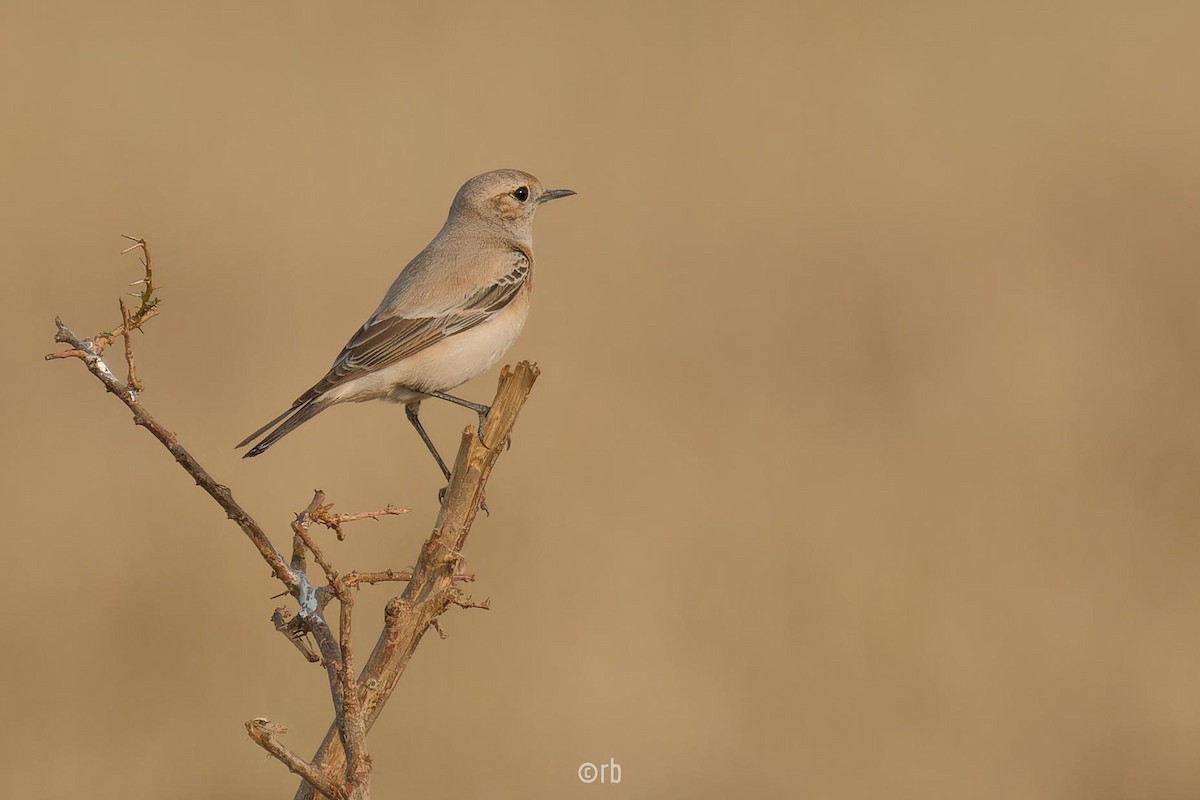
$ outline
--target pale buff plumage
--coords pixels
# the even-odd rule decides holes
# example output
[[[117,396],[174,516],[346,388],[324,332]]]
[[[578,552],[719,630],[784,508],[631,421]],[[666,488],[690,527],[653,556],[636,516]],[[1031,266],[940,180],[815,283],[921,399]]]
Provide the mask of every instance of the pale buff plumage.
[[[575,194],[570,190],[545,190],[534,176],[515,170],[498,170],[471,178],[459,189],[442,230],[399,274],[378,308],[349,341],[325,377],[298,398],[289,409],[238,444],[242,448],[275,427],[244,456],[258,456],[287,433],[333,404],[381,399],[405,404],[408,416],[448,477],[448,471],[416,417],[420,401],[434,395],[486,412],[484,407],[443,394],[491,368],[515,341],[528,315],[534,268],[532,225],[537,209],[543,202]]]

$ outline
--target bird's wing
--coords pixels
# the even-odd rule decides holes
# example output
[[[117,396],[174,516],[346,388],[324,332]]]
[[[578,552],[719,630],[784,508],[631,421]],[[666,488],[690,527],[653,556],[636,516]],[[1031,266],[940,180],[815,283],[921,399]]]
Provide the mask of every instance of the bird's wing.
[[[385,368],[449,337],[471,329],[491,318],[509,305],[528,281],[530,274],[530,261],[525,253],[516,250],[513,269],[490,285],[471,294],[460,304],[437,315],[423,316],[405,316],[397,314],[376,314],[351,338],[325,377],[297,400],[296,404],[304,403],[345,382]]]

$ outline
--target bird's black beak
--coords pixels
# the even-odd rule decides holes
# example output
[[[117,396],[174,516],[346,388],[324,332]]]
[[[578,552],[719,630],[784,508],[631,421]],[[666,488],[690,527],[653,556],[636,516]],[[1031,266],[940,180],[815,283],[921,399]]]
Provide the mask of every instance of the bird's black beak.
[[[539,204],[553,200],[575,195],[575,191],[568,189],[551,189],[544,192],[538,199]]]

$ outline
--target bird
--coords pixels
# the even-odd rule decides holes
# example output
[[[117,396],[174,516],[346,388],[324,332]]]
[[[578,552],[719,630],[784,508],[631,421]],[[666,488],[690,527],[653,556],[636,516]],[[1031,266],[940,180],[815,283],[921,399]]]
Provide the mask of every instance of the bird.
[[[257,457],[303,423],[335,404],[381,400],[403,404],[408,418],[448,481],[452,474],[419,420],[419,404],[432,396],[476,411],[481,429],[491,408],[446,393],[491,368],[516,340],[528,316],[534,276],[532,227],[537,210],[547,202],[577,194],[571,189],[546,189],[534,175],[516,169],[500,169],[472,177],[457,191],[442,229],[401,271],[374,312],[349,340],[325,376],[303,393],[282,413],[237,444],[237,450],[262,437],[242,458]]]

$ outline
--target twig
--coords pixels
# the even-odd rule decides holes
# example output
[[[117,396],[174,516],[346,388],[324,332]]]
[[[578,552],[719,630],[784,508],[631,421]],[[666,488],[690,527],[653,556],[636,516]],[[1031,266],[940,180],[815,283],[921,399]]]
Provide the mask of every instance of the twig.
[[[131,333],[132,329],[131,315],[123,298],[119,298],[119,306],[122,317],[122,324],[121,328],[124,341],[124,350],[128,370],[126,384],[130,390],[136,392],[141,391],[143,387],[137,377],[132,345]]]
[[[366,519],[378,520],[381,516],[394,515],[400,515],[410,513],[411,509],[396,507],[389,505],[384,509],[376,511],[361,512],[349,514],[329,514],[332,504],[315,508],[311,516],[312,520],[334,531],[339,541],[345,540],[345,534],[341,526],[346,523]]]
[[[490,597],[481,602],[476,602],[469,596],[459,594],[451,598],[451,602],[458,607],[465,609],[477,609],[490,610]]]
[[[144,277],[130,284],[134,286],[141,284],[143,288],[141,292],[131,294],[140,298],[140,305],[138,311],[133,315],[137,322],[137,328],[147,318],[150,312],[159,302],[154,293],[159,287],[154,284],[153,273],[153,264],[148,245],[145,239],[122,234],[123,238],[135,243],[120,252],[124,254],[140,248],[142,252],[141,261],[145,271]]]
[[[349,795],[330,774],[303,760],[275,738],[276,734],[286,733],[287,728],[264,718],[256,718],[246,722],[246,728],[251,739],[257,743],[294,773],[300,776],[310,785],[315,787],[323,794],[333,800],[347,800]]]
[[[346,575],[343,579],[347,586],[354,587],[362,583],[371,584],[396,581],[409,581],[412,576],[412,569],[398,571],[390,569],[384,572],[362,573],[354,571]]]

